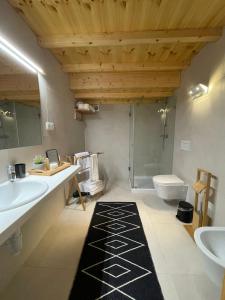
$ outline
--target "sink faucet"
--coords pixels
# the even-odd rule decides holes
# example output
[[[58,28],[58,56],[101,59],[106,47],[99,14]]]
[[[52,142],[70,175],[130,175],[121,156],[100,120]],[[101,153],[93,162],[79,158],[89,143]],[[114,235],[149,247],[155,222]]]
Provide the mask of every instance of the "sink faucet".
[[[9,165],[8,168],[8,177],[11,182],[14,182],[16,178],[15,167],[14,165]]]

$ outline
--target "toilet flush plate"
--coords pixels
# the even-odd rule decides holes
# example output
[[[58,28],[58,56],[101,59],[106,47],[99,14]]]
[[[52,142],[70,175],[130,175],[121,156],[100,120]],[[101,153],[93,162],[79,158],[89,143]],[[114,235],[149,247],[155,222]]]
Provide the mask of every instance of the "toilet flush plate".
[[[181,140],[180,147],[181,150],[186,151],[191,151],[192,149],[191,145],[191,141],[189,140]]]

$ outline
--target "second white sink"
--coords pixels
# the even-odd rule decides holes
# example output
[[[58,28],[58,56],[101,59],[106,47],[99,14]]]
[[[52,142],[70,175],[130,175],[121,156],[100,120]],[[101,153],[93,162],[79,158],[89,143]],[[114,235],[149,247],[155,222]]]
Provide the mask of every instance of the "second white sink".
[[[225,267],[225,227],[201,227],[196,230],[194,236],[197,245],[200,249],[202,251],[206,269],[209,277],[216,285],[221,286],[224,277]]]
[[[36,199],[42,195],[48,190],[48,186],[47,183],[38,181],[30,180],[22,181],[24,180],[18,181],[20,180],[13,182],[8,181],[4,183],[0,184],[0,212],[12,209],[23,205],[35,200]]]

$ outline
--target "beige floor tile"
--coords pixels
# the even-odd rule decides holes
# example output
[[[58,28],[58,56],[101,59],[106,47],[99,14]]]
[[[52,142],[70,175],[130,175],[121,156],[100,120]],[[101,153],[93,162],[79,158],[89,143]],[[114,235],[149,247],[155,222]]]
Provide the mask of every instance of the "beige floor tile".
[[[147,240],[152,256],[165,299],[166,300],[218,300],[218,290],[210,283],[205,275],[199,251],[184,229],[181,223],[175,218],[176,210],[176,203],[167,203],[158,198],[154,192],[144,193],[132,193],[127,185],[122,184],[111,186],[108,192],[99,201],[136,201]],[[0,300],[66,300],[78,265],[83,245],[88,229],[95,205],[95,201],[87,202],[87,209],[84,213],[80,206],[73,205],[73,209],[66,207],[60,216],[46,234],[27,261],[8,286],[4,295]]]
[[[202,262],[201,255],[195,244],[191,238],[187,235],[183,227],[179,224],[164,224],[158,223],[160,224],[154,224],[156,235],[157,235],[161,250],[166,260],[168,268],[170,273],[187,274],[203,274],[204,271]]]
[[[220,300],[220,292],[218,288],[210,282],[206,275],[190,275],[184,274],[186,275],[172,275],[173,282],[178,295],[180,300]]]
[[[170,275],[168,274],[157,274],[159,282],[160,282],[161,287],[163,295],[165,300],[184,300],[178,296],[174,283]],[[191,300],[193,299],[188,299]]]
[[[78,214],[74,211],[70,210],[70,211],[65,210],[56,223],[46,234],[39,245],[32,254],[27,261],[25,265],[29,266],[38,267],[60,267],[72,269],[76,268],[83,246],[85,237],[87,233],[90,221],[90,217],[91,216],[87,217],[85,212]]]
[[[74,271],[61,269],[37,268],[23,267],[19,273],[15,276],[9,287],[3,295],[1,299],[8,300],[65,300],[68,298],[69,292],[71,288],[74,277]]]

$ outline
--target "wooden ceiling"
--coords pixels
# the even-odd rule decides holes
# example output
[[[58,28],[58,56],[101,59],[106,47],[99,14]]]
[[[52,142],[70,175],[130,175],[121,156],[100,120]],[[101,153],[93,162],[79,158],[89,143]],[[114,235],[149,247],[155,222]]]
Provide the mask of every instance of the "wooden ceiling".
[[[155,99],[163,99],[173,94],[174,90],[180,85],[180,77],[181,71],[188,67],[193,57],[209,42],[213,42],[219,39],[222,33],[222,29],[225,24],[225,0],[220,0],[72,0],[9,0],[12,6],[21,14],[37,36],[41,47],[49,48],[61,64],[64,71],[70,74],[70,85],[76,99],[97,103],[128,102],[140,100],[145,101]]]

